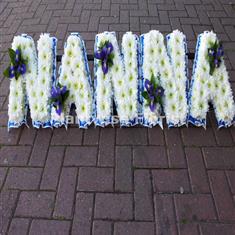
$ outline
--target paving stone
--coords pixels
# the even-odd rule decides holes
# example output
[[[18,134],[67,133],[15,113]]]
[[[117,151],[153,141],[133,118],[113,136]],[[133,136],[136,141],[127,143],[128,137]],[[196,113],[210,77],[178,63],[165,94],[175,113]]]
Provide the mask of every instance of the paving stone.
[[[108,235],[112,234],[112,222],[108,221],[97,220],[93,222],[93,230],[92,228],[93,233],[91,234],[96,235]]]
[[[203,128],[183,128],[182,131],[183,141],[186,146],[215,146],[216,144],[215,138],[213,134],[213,130],[211,128],[207,128],[205,131]]]
[[[20,130],[18,129],[14,129],[9,132],[8,131],[6,127],[0,127],[0,144],[2,145],[6,144],[7,145],[16,145],[20,134]]]
[[[216,220],[216,214],[213,202],[212,196],[207,194],[201,194],[189,195],[184,194],[182,195],[175,195],[176,210],[177,220],[181,222],[188,221],[197,221],[202,220],[211,221]]]
[[[21,145],[33,145],[36,134],[37,133],[35,129],[24,127],[24,129],[22,131],[19,143]]]
[[[147,170],[135,170],[134,177],[134,183],[135,187],[134,191],[135,209],[135,220],[144,221],[153,221],[154,218],[153,213],[153,192],[151,183],[151,179],[150,172]]]
[[[75,168],[63,168],[61,173],[60,178],[58,189],[56,197],[55,207],[53,215],[54,218],[61,218],[71,219],[73,211],[74,200],[76,187],[77,175],[77,169]]]
[[[138,168],[167,168],[168,166],[167,158],[166,154],[165,149],[164,147],[134,147],[133,152],[133,165]]]
[[[233,224],[226,224],[210,223],[212,224],[208,223],[206,224],[202,224],[200,225],[202,233],[202,235],[213,234],[213,235],[230,234],[234,234],[235,229],[235,225]]]
[[[81,167],[79,170],[78,185],[77,190],[82,191],[91,191],[102,192],[109,191],[109,192],[113,191],[113,180],[114,182],[113,175],[113,169],[111,168],[103,168],[85,167]]]
[[[170,167],[175,168],[185,168],[186,166],[185,155],[182,144],[181,134],[179,129],[175,128],[173,129],[168,129],[164,130],[166,141],[167,151],[168,159]]]
[[[115,129],[107,128],[109,129],[101,129],[99,143],[98,163],[99,166],[114,166],[115,159],[114,158],[115,146],[114,148],[115,142]]]
[[[182,191],[185,192],[190,192],[190,187],[189,183],[188,174],[187,170],[181,170],[177,169],[179,170],[153,170],[152,173],[153,177],[153,181],[154,191],[157,192],[174,193],[172,192],[179,193]]]
[[[68,132],[65,128],[58,128],[53,131],[53,134],[51,142],[52,145],[81,145],[82,143],[82,138],[83,132],[81,129],[77,128],[70,128]]]
[[[227,171],[226,173],[230,187],[231,190],[233,195],[235,195],[235,171]]]
[[[232,137],[229,131],[225,129],[219,129],[221,130],[216,130],[214,131],[216,140],[218,145],[221,146],[233,146],[233,142]]]
[[[42,131],[38,132],[36,137],[33,149],[31,155],[29,164],[32,166],[43,166],[45,163],[46,158],[50,142],[52,132],[50,131],[52,130],[40,130]]]
[[[99,141],[99,136],[100,130],[97,126],[96,128],[88,128],[84,133],[84,139],[83,144],[86,145],[98,145]]]
[[[176,220],[175,215],[174,208],[173,197],[170,195],[155,195],[154,201],[155,207],[155,208],[156,230],[157,234],[177,234]]]
[[[232,196],[230,192],[229,185],[228,185],[225,173],[222,171],[209,171],[209,176],[212,192],[219,217],[220,221],[235,221],[235,211],[234,202],[232,198]]]
[[[60,235],[69,234],[70,228],[70,222],[68,221],[50,220],[36,219],[34,219],[31,225],[29,234],[32,235]]]
[[[7,126],[8,118],[8,112],[6,111],[0,111],[0,127],[6,127]]]
[[[147,129],[145,128],[119,128],[121,129],[117,129],[117,145],[146,145],[147,143]]]
[[[89,193],[84,193],[80,192],[82,193],[78,193],[76,197],[76,203],[73,221],[72,232],[72,234],[77,234],[78,231],[80,231],[80,233],[85,235],[89,235],[91,231],[92,219],[93,204],[94,198],[93,194]]]
[[[193,235],[197,235],[201,234],[199,232],[198,224],[194,223],[187,223],[187,221],[183,223],[181,223],[178,225],[179,229],[181,235],[189,235],[187,234]]]
[[[132,178],[133,173],[132,168],[132,152],[130,147],[116,147],[116,154],[115,181],[115,189],[116,191],[127,192],[131,192],[133,189],[133,182]]]
[[[231,147],[223,147],[217,148],[219,147],[212,147],[214,148],[206,147],[208,148],[204,148],[203,150],[206,166],[209,169],[234,169],[235,167],[235,157],[234,159],[235,153],[235,148]]]
[[[164,138],[164,134],[163,130],[159,127],[154,127],[149,129],[148,128],[148,132],[149,144],[152,145],[164,145],[165,143]]]
[[[185,5],[186,10],[189,16],[192,17],[197,17],[197,13],[195,9],[194,5]]]
[[[8,226],[11,220],[12,214],[14,211],[15,206],[17,201],[18,193],[16,190],[2,190],[0,193],[0,213],[1,217],[0,224],[0,233],[2,234],[6,234]]]
[[[217,121],[215,117],[215,115],[210,115],[209,117],[212,124],[213,129],[215,138],[217,143],[217,145],[222,146],[233,146],[233,140],[231,134],[228,130],[229,129],[224,128],[218,129],[217,125]]]
[[[38,188],[41,177],[42,169],[38,168],[24,168],[26,167],[19,168],[13,167],[9,169],[8,175],[4,186],[10,189],[30,190],[34,190]]]
[[[19,218],[13,218],[11,222],[10,227],[8,233],[10,235],[20,234],[21,235],[27,235],[28,233],[28,229],[30,222],[30,220],[29,219]]]
[[[192,189],[194,193],[208,193],[210,192],[209,183],[205,167],[201,151],[199,148],[186,148],[185,151],[188,164],[188,167],[191,185],[192,185]]]
[[[50,147],[44,169],[40,186],[40,189],[45,190],[56,190],[57,186],[58,180],[60,173],[62,163],[64,154],[64,147],[59,146],[57,147]]]
[[[5,101],[5,97],[3,96],[1,96],[0,99],[0,109],[1,109]]]
[[[121,194],[101,193],[97,193],[96,195],[95,202],[95,206],[94,217],[98,219],[103,219],[122,220],[131,220],[133,217],[133,200],[131,194]]]
[[[114,224],[114,235],[130,235],[134,234],[137,235],[141,235],[146,233],[150,235],[154,235],[154,223],[150,222],[118,222]]]
[[[27,165],[28,160],[30,155],[31,149],[31,147],[27,146],[3,146],[0,150],[0,164],[6,166],[23,166]]]
[[[7,172],[7,168],[5,167],[0,167],[0,189],[1,189],[4,183],[5,177],[6,179]]]
[[[97,153],[97,147],[67,147],[65,154],[64,165],[67,166],[94,166],[96,165]]]
[[[15,214],[16,216],[29,217],[35,217],[50,218],[51,216],[54,205],[54,200],[55,194],[54,192],[38,191],[24,191],[20,193],[20,195],[19,200],[16,209]]]

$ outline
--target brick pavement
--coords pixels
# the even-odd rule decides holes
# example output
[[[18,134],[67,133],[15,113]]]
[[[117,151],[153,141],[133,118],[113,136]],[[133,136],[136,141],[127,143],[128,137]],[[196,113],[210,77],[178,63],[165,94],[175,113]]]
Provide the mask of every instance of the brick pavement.
[[[7,100],[9,81],[0,75],[0,234],[37,234],[44,235],[48,234],[109,235],[127,235],[159,234],[166,235],[223,234],[230,235],[235,234],[235,128],[217,131],[213,114],[209,114],[207,131],[195,128],[180,128],[162,131],[158,126],[152,129],[140,128],[91,128],[86,131],[71,127],[67,132],[63,129],[53,130],[37,130],[22,128],[7,133],[6,125],[7,119]],[[1,72],[7,59],[6,52],[14,35],[27,32],[37,40],[41,32],[49,32],[59,39],[58,53],[62,53],[63,44],[70,32],[78,31],[86,41],[88,52],[92,52],[95,34],[105,30],[114,30],[118,32],[119,41],[124,32],[130,30],[139,34],[155,28],[166,34],[177,28],[186,34],[190,51],[194,52],[197,34],[207,29],[213,29],[224,42],[227,67],[231,76],[232,85],[235,90],[235,2],[230,0],[80,0],[0,0],[0,28],[1,32],[0,67]]]

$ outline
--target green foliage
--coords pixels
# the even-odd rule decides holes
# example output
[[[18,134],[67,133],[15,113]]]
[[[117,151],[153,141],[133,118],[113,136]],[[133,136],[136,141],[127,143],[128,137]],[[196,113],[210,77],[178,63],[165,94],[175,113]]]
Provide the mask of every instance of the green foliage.
[[[10,70],[10,66],[8,66],[4,71],[3,73],[4,77],[10,77],[9,70]]]
[[[148,97],[148,92],[147,91],[143,91],[142,94],[143,98],[147,100],[148,100],[149,96]]]
[[[70,93],[69,90],[65,90],[67,91],[62,95],[62,94],[56,97],[51,97],[51,102],[56,109],[57,107],[55,103],[58,102],[63,105],[61,106],[64,107],[64,105],[69,96]],[[57,85],[57,88],[58,86],[61,90],[63,87],[64,86],[59,83]]]
[[[11,66],[14,66],[16,68],[21,65],[21,64],[25,64],[27,67],[27,63],[28,61],[22,57],[21,49],[19,46],[18,50],[20,51],[19,55],[19,59],[17,63],[16,60],[16,51],[11,48],[8,48],[8,53],[10,60],[10,64],[3,72],[4,77],[10,77],[10,70]],[[17,71],[19,70],[15,69],[14,73],[15,75],[15,76],[16,81],[21,74]]]
[[[108,67],[112,67],[113,65],[113,60],[115,56],[113,52],[112,53],[108,55],[107,62]],[[106,41],[100,43],[99,47],[98,48],[98,49],[100,52],[103,48],[109,44],[109,41],[106,40]],[[101,66],[102,66],[102,60],[99,60],[98,65]]]
[[[160,76],[159,74],[157,78],[152,74],[151,75],[150,82],[153,87],[153,90],[155,91],[159,88],[160,88],[159,82],[160,78]],[[150,94],[154,96],[153,102],[155,103],[153,104],[160,104],[160,105],[162,109],[162,103],[163,105],[162,98],[159,94],[158,96],[155,92],[152,93],[154,94]],[[149,94],[147,90],[146,90],[142,92],[142,96],[146,101],[146,105],[149,106],[150,106],[150,105],[152,101],[149,96]]]
[[[216,68],[215,61],[214,63],[215,58],[214,57],[209,55],[209,53],[207,55],[207,59],[209,63],[210,67],[210,72],[209,72],[211,76],[212,76]],[[210,43],[210,48],[208,49],[208,53],[209,51],[210,50],[214,50],[216,53],[221,45],[218,41],[217,39],[214,43]]]

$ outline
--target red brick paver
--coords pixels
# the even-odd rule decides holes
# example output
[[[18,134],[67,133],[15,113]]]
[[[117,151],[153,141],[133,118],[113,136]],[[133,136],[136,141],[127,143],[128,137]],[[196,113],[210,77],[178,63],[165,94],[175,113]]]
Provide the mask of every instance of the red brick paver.
[[[24,127],[8,132],[6,127],[9,86],[9,80],[0,76],[0,234],[22,235],[26,234],[87,235],[176,235],[231,235],[235,234],[235,127],[218,131],[213,113],[208,114],[208,129],[189,127],[162,130],[158,127],[147,129],[142,127],[128,128],[92,128],[81,130],[73,126],[67,131],[63,128],[52,130],[37,130]],[[8,61],[7,50],[14,36],[21,33],[28,33],[37,41],[41,32],[48,32],[58,38],[58,54],[63,54],[63,45],[70,32],[79,32],[85,41],[88,53],[92,53],[96,34],[105,30],[116,31],[119,43],[124,32],[131,30],[139,35],[155,28],[166,34],[177,28],[186,34],[190,52],[194,52],[197,34],[205,30],[214,30],[223,42],[225,49],[225,58],[233,90],[235,90],[235,1],[217,0],[49,0],[1,0],[0,5],[0,73],[4,69]],[[192,60],[189,65],[191,73]]]

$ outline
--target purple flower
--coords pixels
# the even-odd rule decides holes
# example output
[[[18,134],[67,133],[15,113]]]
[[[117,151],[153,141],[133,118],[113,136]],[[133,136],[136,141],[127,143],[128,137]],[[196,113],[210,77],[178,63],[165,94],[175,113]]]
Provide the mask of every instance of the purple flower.
[[[26,73],[26,65],[25,64],[21,64],[19,65],[18,66],[17,71],[22,75]]]
[[[223,57],[224,53],[223,47],[222,44],[217,44],[219,43],[215,42],[215,45],[211,48],[208,49],[208,55],[210,58],[210,66],[212,66],[214,68],[218,68],[220,66],[221,62],[221,58]],[[212,76],[213,70],[213,68],[210,73]]]
[[[215,55],[215,50],[211,48],[207,50],[209,51],[208,52],[209,56],[211,56],[211,57]]]
[[[155,99],[151,100],[150,105],[150,109],[153,113],[156,108],[156,105],[154,101],[154,100]]]
[[[108,73],[108,61],[109,57],[113,50],[113,45],[109,42],[107,43],[106,43],[102,49],[95,52],[95,58],[99,60],[101,60],[102,68],[103,73],[106,74]]]
[[[9,71],[9,77],[12,78],[15,76],[15,67],[14,66],[10,66]]]
[[[62,104],[62,103],[58,101],[54,103],[54,107],[56,108],[56,113],[59,115],[61,115],[62,111],[62,107],[63,109]]]
[[[219,48],[218,47],[217,55],[218,57],[222,57],[224,54],[223,46],[221,44]]]
[[[154,88],[152,83],[147,79],[145,81],[145,87],[149,97],[151,100],[154,99]]]
[[[163,87],[159,86],[158,86],[155,92],[156,96],[158,96],[162,97],[164,95],[164,91]]]
[[[53,106],[55,107],[57,115],[61,115],[63,107],[63,99],[66,92],[68,91],[66,86],[60,87],[61,86],[54,87],[56,86],[53,86],[51,92],[51,96],[53,100]]]
[[[214,60],[215,67],[218,68],[219,66],[219,61],[216,57]]]
[[[149,103],[149,105],[150,109],[153,113],[156,108],[156,103],[159,102],[159,98],[161,101],[161,98],[164,94],[164,90],[161,86],[157,86],[157,85],[152,83],[150,80],[146,79],[144,84],[147,94],[147,98],[145,95],[145,99],[147,99]]]
[[[20,50],[18,49],[16,49],[15,54],[15,62],[18,63],[19,63],[20,57]]]

